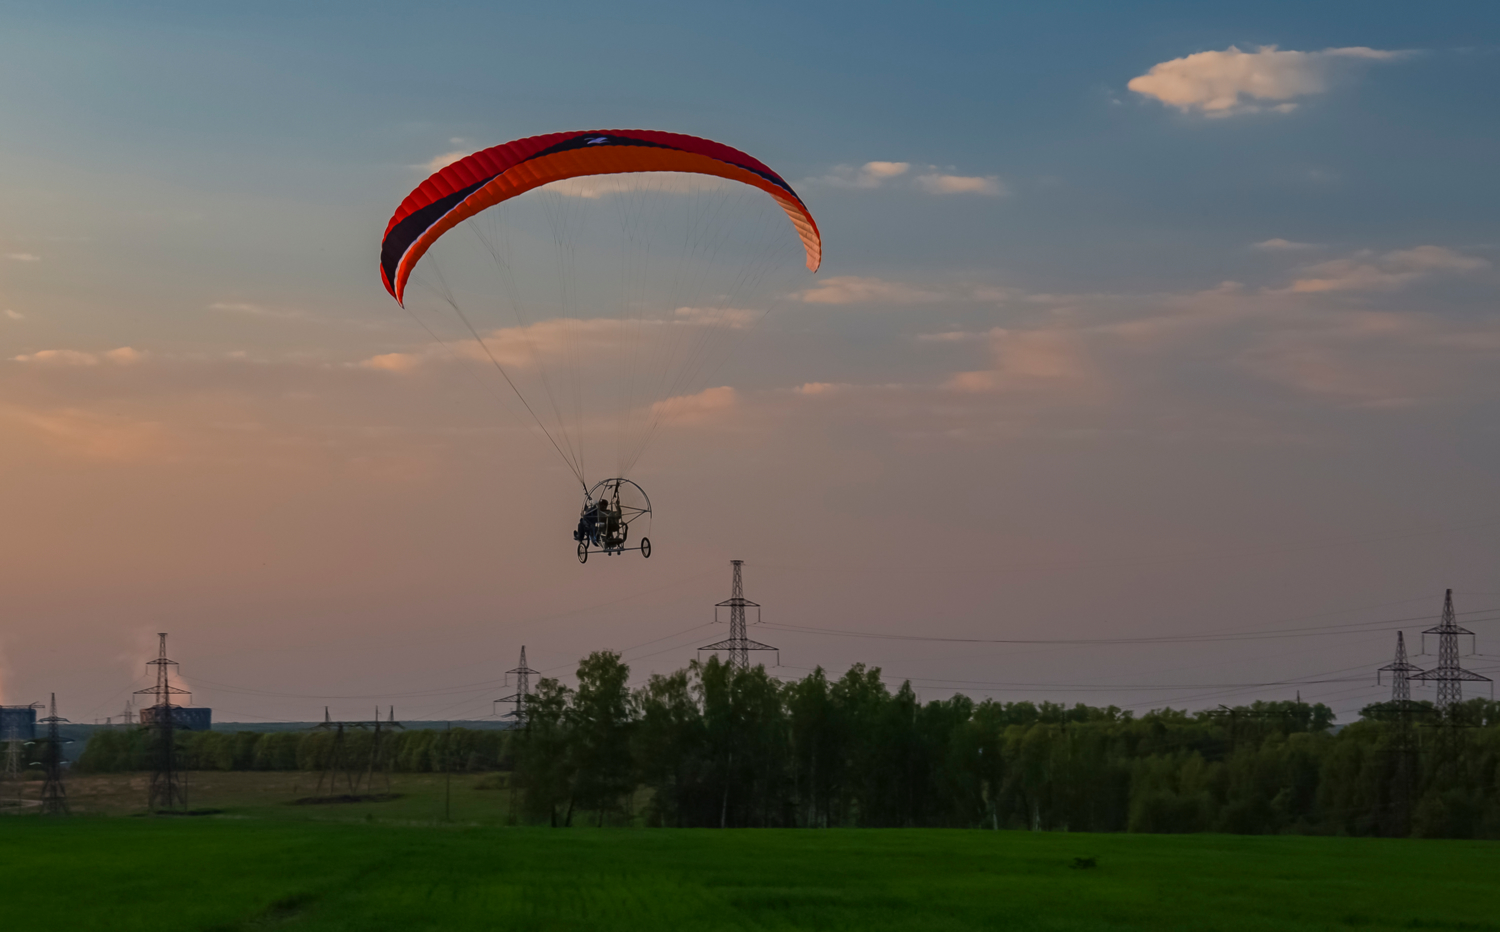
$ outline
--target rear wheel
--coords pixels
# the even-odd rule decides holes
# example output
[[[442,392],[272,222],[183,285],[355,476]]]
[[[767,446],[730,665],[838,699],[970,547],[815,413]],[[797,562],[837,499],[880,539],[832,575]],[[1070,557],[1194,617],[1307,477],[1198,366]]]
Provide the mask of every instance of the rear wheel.
[[[577,556],[580,564],[586,563],[588,555],[588,546],[587,542],[579,542],[577,550]]]
[[[641,540],[640,549],[644,558],[649,558],[651,554],[651,542],[648,538],[643,537]]]

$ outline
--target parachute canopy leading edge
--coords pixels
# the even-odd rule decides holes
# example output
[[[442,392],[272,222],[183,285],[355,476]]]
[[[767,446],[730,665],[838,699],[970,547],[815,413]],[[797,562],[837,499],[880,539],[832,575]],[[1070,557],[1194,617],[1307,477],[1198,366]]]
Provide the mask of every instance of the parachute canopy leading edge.
[[[381,272],[385,288],[403,305],[407,281],[419,259],[448,230],[485,209],[545,184],[581,176],[639,172],[680,172],[715,176],[757,187],[773,197],[789,217],[805,248],[807,269],[816,271],[821,263],[821,239],[814,218],[788,183],[763,163],[732,147],[688,135],[646,130],[607,130],[557,133],[524,138],[476,152],[434,173],[405,199],[390,220],[382,241]]]

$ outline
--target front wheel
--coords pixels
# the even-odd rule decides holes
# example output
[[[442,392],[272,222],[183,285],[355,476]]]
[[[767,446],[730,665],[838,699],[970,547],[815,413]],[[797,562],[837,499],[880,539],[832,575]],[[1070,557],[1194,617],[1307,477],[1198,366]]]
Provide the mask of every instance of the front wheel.
[[[582,541],[578,544],[577,553],[578,560],[581,564],[586,563],[588,555],[588,544],[586,541]]]
[[[644,558],[649,558],[651,554],[651,543],[649,538],[643,537],[641,540],[640,549]]]

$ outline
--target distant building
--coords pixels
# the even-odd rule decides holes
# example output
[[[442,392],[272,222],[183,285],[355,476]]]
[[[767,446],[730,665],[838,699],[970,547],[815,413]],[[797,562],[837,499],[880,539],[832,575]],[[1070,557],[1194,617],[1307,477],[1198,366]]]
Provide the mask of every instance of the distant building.
[[[36,736],[37,709],[33,706],[0,706],[0,741],[11,740],[13,730],[17,739],[31,742]]]
[[[187,730],[211,731],[211,709],[206,707],[181,707],[173,706],[172,710],[174,727]],[[156,724],[158,707],[145,707],[138,710],[138,719],[141,725]]]

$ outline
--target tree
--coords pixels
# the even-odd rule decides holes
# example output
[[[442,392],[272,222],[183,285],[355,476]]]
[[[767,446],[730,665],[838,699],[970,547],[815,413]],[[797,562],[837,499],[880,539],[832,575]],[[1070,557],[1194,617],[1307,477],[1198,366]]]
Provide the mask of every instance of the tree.
[[[585,809],[594,811],[601,826],[606,813],[617,810],[626,794],[632,790],[632,763],[630,754],[631,704],[628,689],[629,668],[621,661],[619,654],[607,651],[593,652],[579,664],[577,674],[578,688],[567,714],[573,773],[573,798],[569,807],[569,820],[574,802]]]
[[[551,677],[540,679],[526,706],[526,720],[516,745],[515,785],[522,791],[523,810],[529,818],[545,817],[554,828],[558,823],[558,805],[569,803],[566,821],[571,820],[573,790],[571,760],[569,753],[570,727],[569,704],[572,691]]]

